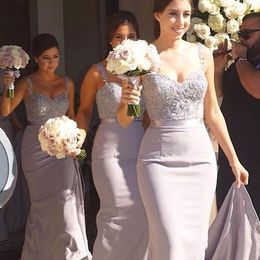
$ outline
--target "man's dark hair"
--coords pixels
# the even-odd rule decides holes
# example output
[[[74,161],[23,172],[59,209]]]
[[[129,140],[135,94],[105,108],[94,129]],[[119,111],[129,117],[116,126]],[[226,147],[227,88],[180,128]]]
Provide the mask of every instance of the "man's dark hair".
[[[253,19],[257,19],[259,23],[260,26],[260,12],[251,12],[253,13],[246,14],[243,18],[243,22],[246,20],[253,18]]]

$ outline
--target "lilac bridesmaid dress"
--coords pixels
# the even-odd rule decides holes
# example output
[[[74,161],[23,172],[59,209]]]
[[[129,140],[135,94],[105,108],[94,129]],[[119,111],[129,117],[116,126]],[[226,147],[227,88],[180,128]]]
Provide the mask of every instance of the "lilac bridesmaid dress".
[[[29,95],[25,100],[28,122],[29,122],[24,132],[22,143],[22,165],[28,185],[30,195],[31,205],[26,228],[25,240],[21,260],[66,260],[79,260],[84,258],[91,259],[91,255],[88,249],[85,226],[84,206],[82,185],[82,181],[77,160],[68,157],[63,159],[57,159],[42,151],[38,139],[38,128],[50,118],[65,115],[68,109],[68,89],[67,84],[64,92],[52,99],[48,97],[33,91],[33,82],[28,78]]]
[[[131,126],[127,128],[123,128],[117,123],[116,116],[121,94],[121,86],[115,83],[109,82],[105,67],[100,63],[96,65],[100,72],[105,82],[104,86],[98,90],[96,97],[98,111],[101,122],[97,130],[93,145],[92,156],[92,170],[94,182],[96,188],[100,199],[100,209],[97,216],[97,237],[94,244],[93,256],[93,260],[147,260],[147,255],[148,234],[147,231],[147,219],[139,193],[137,182],[136,169],[137,156],[140,143],[144,133],[144,129],[140,120],[135,120]]]
[[[197,68],[181,83],[159,73],[149,73],[143,77],[143,94],[148,114],[152,120],[150,126],[146,132],[142,141],[138,158],[137,171],[140,192],[143,200],[148,219],[149,231],[149,260],[204,260],[207,243],[207,236],[211,206],[213,201],[216,182],[217,170],[215,156],[208,133],[203,122],[204,106],[203,108],[204,98],[207,88],[207,81],[204,75],[204,65],[199,44],[198,53]]]

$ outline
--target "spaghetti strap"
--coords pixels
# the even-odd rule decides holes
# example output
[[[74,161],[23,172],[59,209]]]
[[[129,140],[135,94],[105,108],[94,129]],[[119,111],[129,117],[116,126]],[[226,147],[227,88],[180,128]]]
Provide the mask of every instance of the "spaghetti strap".
[[[65,90],[66,98],[68,96],[69,90],[69,79],[66,75],[65,78]]]
[[[32,81],[30,77],[27,77],[26,82],[27,80],[28,86],[28,92],[30,96],[33,92],[33,86]]]
[[[198,53],[200,61],[201,67],[203,70],[204,72],[206,69],[206,67],[205,58],[202,52],[202,46],[204,46],[200,43],[198,43],[197,46]]]
[[[108,81],[108,77],[106,69],[104,65],[100,62],[101,63],[97,63],[96,65],[98,69],[98,70],[100,73],[103,80],[107,83]]]

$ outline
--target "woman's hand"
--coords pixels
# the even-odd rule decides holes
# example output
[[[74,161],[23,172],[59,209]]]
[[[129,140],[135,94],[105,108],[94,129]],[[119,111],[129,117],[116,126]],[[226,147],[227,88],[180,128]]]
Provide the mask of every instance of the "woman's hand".
[[[239,189],[241,185],[242,184],[247,185],[248,183],[249,178],[249,174],[245,168],[243,167],[239,161],[238,161],[232,165],[231,166],[231,167],[236,179],[236,184]]]
[[[139,103],[140,99],[140,98],[142,87],[141,85],[137,86],[137,87],[130,84],[131,83],[127,81],[129,80],[122,80],[122,87],[121,102],[124,104],[135,104]]]
[[[15,76],[13,72],[11,71],[5,71],[3,75],[3,76],[2,80],[5,87],[7,88],[13,84],[14,84],[15,78]]]

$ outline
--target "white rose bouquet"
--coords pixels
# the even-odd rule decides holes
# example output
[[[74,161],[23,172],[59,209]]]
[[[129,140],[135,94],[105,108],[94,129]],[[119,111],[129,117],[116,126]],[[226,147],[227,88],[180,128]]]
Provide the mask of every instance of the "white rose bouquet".
[[[38,138],[40,142],[41,149],[49,154],[49,155],[54,156],[59,159],[63,158],[67,156],[75,156],[80,159],[84,159],[86,155],[85,150],[81,148],[83,144],[86,134],[85,130],[77,128],[77,123],[66,116],[60,116],[62,117],[57,117],[47,120],[45,124],[40,127],[39,131]]]
[[[155,46],[151,44],[149,44],[144,40],[137,40],[135,41],[128,39],[122,42],[121,44],[116,46],[109,54],[107,58],[107,70],[112,73],[119,75],[122,78],[128,78],[133,84],[135,87],[139,82],[139,76],[143,75],[152,71],[158,70],[160,65],[160,60],[159,55]],[[139,103],[137,104],[128,104],[128,116],[140,116],[140,107]]]
[[[260,11],[260,0],[199,0],[198,5],[198,10],[195,15],[191,20],[191,24],[190,28],[187,33],[187,40],[191,42],[199,41],[205,44],[209,48],[213,51],[218,48],[219,44],[224,43],[225,39],[227,40],[229,49],[231,48],[231,44],[230,39],[237,41],[239,39],[237,33],[241,25],[243,16],[251,12],[256,12]]]
[[[15,76],[17,78],[20,76],[19,69],[24,68],[25,68],[29,61],[29,56],[20,46],[12,45],[5,45],[0,48],[0,68],[6,70],[11,76]],[[10,99],[14,97],[14,85],[12,84],[8,89],[7,95]]]

